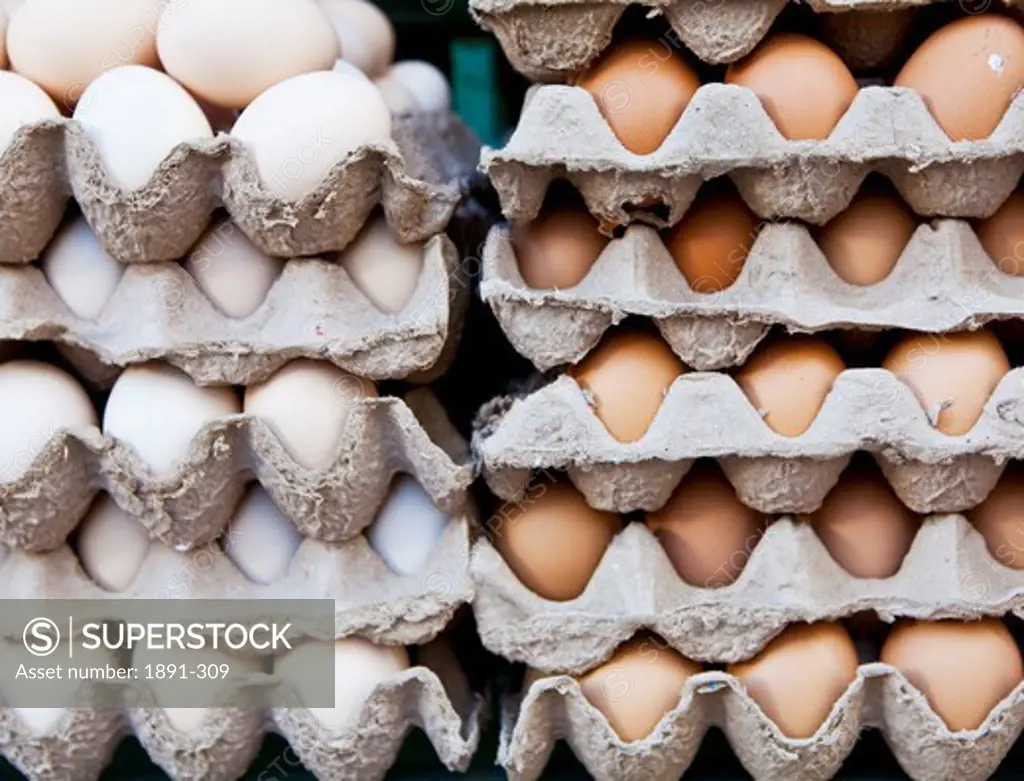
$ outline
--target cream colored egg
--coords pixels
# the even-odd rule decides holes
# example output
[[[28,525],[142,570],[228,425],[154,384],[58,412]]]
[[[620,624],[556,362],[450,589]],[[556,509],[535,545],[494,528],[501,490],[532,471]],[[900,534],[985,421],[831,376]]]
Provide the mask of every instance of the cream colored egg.
[[[26,76],[38,84],[65,109],[73,108],[88,85],[102,73],[127,65],[159,66],[156,48],[156,34],[161,15],[167,6],[166,0],[27,0],[12,17],[7,34],[7,49],[12,69]]]
[[[87,394],[73,377],[57,367],[41,362],[25,360],[13,360],[0,365],[0,451],[0,486],[22,477],[48,443],[65,430],[78,430],[95,427],[97,423],[96,412]]]
[[[0,106],[4,107],[0,115],[0,155],[11,145],[17,131],[24,126],[50,119],[56,119],[61,116],[58,108],[42,89],[29,80],[17,74],[0,70]]]
[[[233,222],[226,219],[210,226],[184,261],[183,266],[186,271],[220,311],[232,318],[244,318],[256,311],[264,301],[270,289],[280,274],[283,264],[281,260],[268,255],[255,246]]]
[[[400,244],[383,216],[379,216],[364,227],[353,242],[339,255],[339,261],[357,286],[378,309],[386,313],[395,313],[401,311],[409,301],[416,289],[423,266],[423,245],[419,243]]]
[[[80,122],[96,144],[113,181],[126,190],[137,189],[148,183],[159,166],[179,144],[213,138],[213,132],[203,111],[185,89],[164,73],[141,66],[126,66],[105,73],[92,82],[83,94],[74,113],[74,118]]]
[[[230,133],[247,146],[254,158],[259,177],[263,185],[279,198],[296,201],[313,191],[335,165],[361,146],[390,139],[391,115],[378,89],[372,84],[355,77],[331,71],[306,74],[280,83],[261,94],[241,115]]]
[[[123,266],[106,252],[84,217],[79,216],[62,226],[45,250],[40,261],[40,267],[52,289],[74,315],[80,318],[91,320],[97,318],[103,311],[118,285],[123,274]]]
[[[319,70],[329,70],[339,55],[337,39],[325,13],[311,0],[203,0],[179,3],[161,19],[157,35],[157,50],[166,71],[199,97],[216,105],[242,109],[268,88],[293,76]]]
[[[395,677],[409,667],[409,659],[404,647],[378,646],[363,638],[351,637],[338,640],[333,643],[318,641],[308,642],[276,659],[275,672],[280,677],[296,682],[300,701],[312,702],[322,694],[320,679],[308,672],[328,668],[332,654],[335,672],[334,691],[335,708],[309,707],[310,712],[325,731],[337,733],[344,732],[356,724],[366,702],[381,684]]]
[[[438,68],[429,62],[418,60],[406,60],[395,63],[388,72],[388,78],[401,83],[423,111],[430,112],[441,112],[451,108],[451,91],[447,78]]]
[[[329,18],[339,40],[342,59],[352,63],[369,76],[376,77],[384,75],[393,59],[395,48],[395,32],[387,16],[375,4],[362,0],[321,0],[321,6]]]
[[[135,454],[157,474],[167,473],[188,458],[193,437],[206,425],[220,418],[240,413],[239,402],[233,389],[228,387],[200,387],[184,372],[167,364],[149,363],[130,367],[119,376],[110,393],[104,413],[103,425],[104,433],[131,447]]]
[[[276,433],[289,455],[299,464],[309,469],[324,469],[333,463],[338,454],[338,448],[355,401],[361,398],[376,396],[376,391],[371,382],[343,371],[330,363],[301,359],[287,364],[265,381],[247,387],[244,400],[244,412],[259,418]]]
[[[238,506],[223,539],[224,552],[227,556],[250,581],[260,584],[270,584],[285,575],[294,556],[302,541],[302,536],[291,521],[284,516],[267,493],[256,484],[248,492]]]
[[[406,87],[398,80],[388,75],[375,79],[374,83],[383,97],[386,104],[393,116],[415,113],[421,110],[420,106]]]
[[[216,678],[200,684],[194,673],[190,678],[190,683],[183,686],[180,676],[159,678],[152,672],[143,683],[151,692],[156,705],[164,710],[165,717],[172,728],[183,734],[191,734],[201,730],[211,707],[180,707],[168,705],[180,703],[183,699],[216,705],[228,695],[239,677],[264,671],[264,665],[259,659],[239,653],[210,648],[196,649],[149,649],[143,645],[136,646],[132,656],[132,666],[141,671],[145,670],[146,666],[167,665],[178,667],[184,666],[187,671],[194,671],[201,665],[229,665],[228,678]]]
[[[399,475],[392,483],[389,493],[373,523],[364,532],[371,546],[395,573],[405,575],[412,575],[421,573],[450,519],[449,515],[439,509],[415,479],[408,475]]]
[[[81,565],[90,578],[105,590],[113,592],[124,592],[136,579],[149,552],[150,540],[147,530],[136,520],[127,515],[108,494],[103,493],[94,503],[78,530],[77,551]]]

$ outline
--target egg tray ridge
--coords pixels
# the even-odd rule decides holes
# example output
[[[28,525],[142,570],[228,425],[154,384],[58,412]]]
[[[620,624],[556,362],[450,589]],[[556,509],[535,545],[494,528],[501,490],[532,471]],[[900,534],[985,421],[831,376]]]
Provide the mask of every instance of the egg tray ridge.
[[[335,599],[335,636],[359,635],[379,643],[408,645],[429,642],[449,624],[459,606],[471,602],[473,591],[468,575],[472,512],[457,514],[447,526],[420,574],[402,575],[392,572],[362,534],[339,544],[307,538],[302,541],[286,572],[272,584],[257,584],[248,579],[215,541],[190,551],[179,551],[159,542],[152,545],[134,581],[122,592],[105,591],[86,574],[73,550],[66,545],[42,554],[12,550],[0,567],[0,592],[4,599],[83,599],[99,601],[163,599]],[[20,636],[21,628],[2,625],[0,632]],[[294,616],[266,614],[265,620],[290,621]],[[107,617],[101,610],[95,616],[83,615],[83,620],[103,620]]]
[[[924,698],[897,669],[880,663],[864,664],[813,738],[796,740],[786,737],[770,721],[733,676],[720,672],[703,672],[687,680],[679,703],[642,742],[625,743],[613,732],[606,718],[586,700],[576,680],[561,675],[536,681],[525,694],[511,694],[503,701],[499,761],[512,781],[532,781],[539,777],[558,739],[564,738],[589,772],[597,781],[629,779],[667,780],[680,778],[691,764],[710,725],[721,727],[742,766],[758,781],[815,781],[835,776],[854,747],[863,728],[878,727],[903,770],[915,781],[979,781],[992,775],[1024,728],[1024,683],[998,704],[977,731],[951,733]]]
[[[464,771],[476,751],[487,712],[485,700],[477,693],[471,702],[453,703],[439,677],[427,667],[413,667],[381,685],[367,701],[355,726],[336,735],[324,735],[308,710],[276,708],[268,710],[229,708],[208,711],[205,721],[194,734],[176,731],[159,707],[120,710],[79,708],[66,710],[63,723],[55,734],[42,736],[32,733],[12,710],[0,707],[0,751],[31,781],[93,781],[99,778],[124,736],[134,733],[151,758],[173,781],[233,781],[244,774],[258,754],[265,732],[274,730],[287,739],[294,754],[282,757],[284,766],[296,765],[295,757],[320,779],[381,780],[395,760],[408,731],[415,726],[423,728],[443,764],[452,771]]]
[[[908,88],[862,87],[829,137],[823,141],[790,141],[781,135],[750,88],[711,82],[700,87],[662,145],[648,156],[635,155],[623,147],[604,118],[594,98],[582,88],[559,85],[535,86],[528,92],[518,124],[504,149],[484,149],[481,164],[498,193],[505,216],[514,221],[532,220],[539,213],[550,182],[565,178],[580,191],[589,208],[610,233],[611,227],[641,220],[660,228],[678,223],[704,181],[727,173],[750,208],[762,219],[794,218],[821,225],[846,208],[869,173],[877,172],[889,177],[911,208],[921,216],[989,217],[1014,190],[1024,170],[1024,94],[1018,94],[988,140],[952,142],[932,117],[920,96]]]
[[[663,15],[673,31],[651,46],[659,58],[671,48],[687,48],[701,60],[713,64],[734,62],[749,53],[763,39],[787,4],[786,0],[644,0],[638,3],[628,0],[470,0],[470,12],[480,26],[495,35],[507,59],[518,72],[535,82],[564,82],[596,60],[612,40],[615,27],[629,6],[640,5],[651,14]],[[807,0],[806,4],[816,12],[829,14],[836,46],[848,60],[865,67],[876,67],[887,63],[898,51],[912,18],[909,13],[914,7],[930,4],[931,0]],[[883,17],[864,18],[864,11],[888,11]],[[1016,6],[1017,0],[1005,0],[1001,5]]]
[[[540,370],[578,362],[596,346],[607,329],[633,315],[652,319],[673,351],[691,368],[706,371],[741,365],[774,325],[795,332],[815,332],[836,329],[906,329],[925,333],[975,328],[993,320],[1024,317],[1024,278],[1005,274],[982,247],[969,224],[946,220],[919,226],[889,276],[870,287],[847,284],[832,269],[806,227],[793,223],[764,224],[736,281],[724,291],[706,294],[692,291],[655,229],[634,223],[620,239],[612,239],[583,281],[571,288],[534,290],[523,281],[507,227],[493,226],[485,246],[481,292],[513,346]]]
[[[930,418],[909,387],[884,369],[849,369],[840,374],[809,429],[796,438],[779,435],[769,428],[730,375],[695,372],[682,375],[670,387],[654,421],[639,442],[624,443],[614,440],[594,413],[582,388],[567,374],[522,398],[499,397],[486,404],[477,415],[474,449],[489,489],[503,499],[516,499],[527,490],[536,470],[564,470],[592,507],[615,512],[652,511],[664,505],[696,458],[715,458],[744,504],[768,514],[810,513],[819,507],[856,451],[870,451],[901,501],[917,513],[958,513],[978,505],[993,488],[1009,460],[1024,460],[1024,369],[1010,370],[995,389],[973,429],[964,436],[949,436],[934,428]]]
[[[747,564],[734,584],[718,588],[688,584],[676,572],[656,537],[642,523],[630,523],[614,538],[583,594],[569,601],[552,601],[539,596],[519,580],[490,542],[481,539],[474,546],[471,569],[475,588],[474,610],[481,639],[490,651],[544,672],[582,673],[610,657],[616,648],[640,630],[651,630],[688,659],[730,663],[751,658],[789,624],[844,618],[862,611],[873,611],[889,622],[900,617],[928,620],[976,618],[983,615],[1002,616],[1012,612],[1024,617],[1024,571],[1010,569],[991,556],[983,539],[962,515],[937,515],[926,518],[897,574],[883,580],[852,577],[831,557],[810,524],[784,517],[773,522],[753,549],[742,552]]]
[[[428,370],[443,371],[446,367],[440,362],[448,338],[456,338],[469,294],[469,281],[462,278],[458,254],[452,242],[443,234],[430,239],[423,249],[423,268],[410,301],[396,314],[383,313],[373,305],[339,263],[318,259],[297,259],[286,262],[263,303],[249,316],[235,319],[220,312],[181,264],[167,262],[128,265],[110,300],[97,318],[90,320],[73,315],[36,266],[0,266],[0,340],[57,342],[84,377],[101,386],[110,386],[125,366],[158,359],[184,370],[199,384],[249,385],[264,380],[295,358],[327,360],[352,373],[375,379],[400,378]]]
[[[454,515],[464,509],[473,475],[465,443],[452,428],[438,402],[426,390],[416,390],[400,398],[338,399],[352,405],[332,466],[313,471],[296,464],[269,425],[249,415],[235,415],[209,423],[192,440],[189,456],[167,475],[155,476],[128,445],[104,436],[95,428],[56,431],[22,477],[0,485],[0,544],[37,553],[59,547],[85,515],[99,490],[106,491],[125,512],[140,521],[152,537],[180,550],[210,542],[226,530],[249,481],[254,478],[303,535],[327,542],[341,542],[358,534],[373,521],[386,496],[393,476],[401,472],[412,475],[439,509]]]
[[[107,253],[123,263],[175,260],[186,255],[206,228],[215,209],[224,205],[232,219],[259,248],[272,256],[297,257],[341,250],[354,238],[374,208],[380,204],[390,226],[402,242],[422,241],[444,230],[478,159],[479,143],[453,113],[399,116],[394,119],[393,139],[361,146],[335,165],[314,190],[296,202],[285,201],[260,182],[252,156],[244,144],[223,133],[210,141],[182,142],[162,162],[148,183],[133,191],[124,190],[111,179],[96,145],[82,126],[73,119],[48,120],[21,128],[0,159],[0,263],[27,263],[38,257],[60,224],[69,196],[73,196]]]

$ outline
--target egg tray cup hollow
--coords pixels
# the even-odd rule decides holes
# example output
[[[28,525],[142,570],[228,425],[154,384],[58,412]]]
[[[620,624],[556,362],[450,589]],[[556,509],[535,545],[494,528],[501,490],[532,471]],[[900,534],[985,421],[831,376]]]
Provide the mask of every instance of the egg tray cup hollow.
[[[250,480],[255,478],[302,535],[328,542],[341,542],[356,536],[372,522],[386,496],[394,474],[410,473],[440,510],[456,515],[465,508],[473,475],[468,449],[429,391],[421,389],[400,397],[338,399],[352,405],[332,466],[317,471],[298,466],[268,425],[249,415],[234,415],[209,423],[194,436],[189,455],[173,471],[156,477],[127,444],[102,436],[97,428],[56,432],[22,477],[0,485],[0,543],[31,552],[43,552],[59,547],[84,516],[99,490],[105,490],[125,512],[140,521],[153,538],[181,551],[201,545],[230,530],[230,520]]]
[[[243,775],[256,757],[266,731],[277,731],[289,741],[292,753],[279,758],[286,767],[302,763],[320,779],[383,779],[412,726],[424,730],[444,765],[454,771],[465,771],[477,747],[487,712],[485,698],[474,693],[470,702],[452,702],[440,678],[427,667],[413,667],[378,688],[363,707],[357,724],[337,734],[321,732],[314,716],[304,708],[286,709],[219,708],[209,710],[197,731],[183,733],[170,724],[161,708],[103,709],[76,708],[66,711],[63,724],[53,733],[43,736],[33,734],[10,708],[0,708],[0,751],[31,781],[91,781],[98,778],[124,736],[133,732],[151,758],[173,781],[233,781]]]
[[[1024,683],[996,706],[978,731],[950,732],[925,699],[896,668],[876,663],[861,666],[855,679],[834,706],[827,720],[810,739],[794,739],[784,736],[732,676],[719,672],[700,673],[686,681],[679,704],[663,718],[652,734],[640,741],[624,743],[612,730],[606,718],[585,699],[576,680],[563,676],[537,680],[526,694],[509,694],[503,703],[499,758],[511,781],[532,781],[539,777],[558,739],[565,739],[590,774],[597,780],[644,779],[662,781],[680,778],[691,763],[709,726],[721,727],[742,766],[758,781],[816,781],[834,776],[855,745],[863,728],[878,727],[903,770],[916,781],[980,781],[993,773],[1024,728]]]
[[[348,372],[374,379],[402,378],[437,366],[443,371],[449,337],[456,344],[470,289],[453,243],[443,234],[428,240],[423,251],[423,269],[409,302],[397,313],[382,313],[358,287],[340,263],[319,259],[297,259],[287,262],[259,308],[244,318],[232,318],[219,311],[181,264],[170,262],[126,265],[121,280],[100,316],[92,320],[76,317],[58,297],[40,269],[33,265],[0,266],[0,340],[55,342],[83,376],[95,384],[110,387],[123,367],[153,360],[165,361],[183,370],[199,384],[249,385],[264,380],[296,357],[330,361]]]
[[[569,601],[551,601],[525,587],[488,540],[480,539],[473,548],[471,571],[475,590],[474,610],[482,643],[492,652],[544,672],[582,673],[610,657],[616,648],[642,630],[652,631],[689,659],[732,663],[752,657],[789,624],[846,618],[862,611],[873,611],[889,623],[900,617],[928,620],[967,619],[1013,613],[1024,618],[1024,571],[1005,567],[988,552],[984,540],[962,515],[937,515],[926,518],[897,574],[885,579],[855,578],[834,561],[810,524],[783,517],[773,522],[753,549],[739,552],[747,563],[735,583],[717,588],[687,583],[676,572],[658,540],[642,523],[629,524],[614,538],[583,594]]]
[[[1024,170],[1024,95],[1019,93],[988,140],[952,142],[932,117],[918,93],[907,88],[863,87],[826,141],[788,141],[777,130],[752,89],[711,82],[701,86],[662,145],[650,155],[637,155],[626,150],[615,136],[591,94],[579,87],[557,85],[535,86],[528,92],[518,125],[504,149],[484,149],[481,164],[498,193],[505,216],[519,222],[536,218],[552,180],[565,179],[578,189],[590,210],[607,228],[640,220],[662,228],[680,221],[704,181],[727,173],[750,208],[762,219],[794,218],[821,225],[846,208],[869,173],[879,172],[891,180],[912,209],[923,216],[988,217],[1014,190]]]
[[[335,165],[314,190],[297,201],[286,201],[260,182],[248,147],[224,133],[208,141],[182,142],[165,158],[146,185],[128,192],[111,179],[98,149],[85,129],[73,119],[49,120],[21,128],[0,159],[0,262],[8,264],[28,263],[39,256],[60,224],[69,196],[73,196],[107,252],[122,263],[173,261],[186,255],[208,225],[213,212],[222,205],[245,234],[264,252],[279,257],[305,256],[343,249],[355,236],[379,203],[392,229],[402,242],[422,241],[444,230],[477,163],[479,144],[468,129],[452,113],[442,115],[422,114],[395,117],[392,139],[359,147]]]
[[[607,329],[629,316],[651,318],[675,353],[691,368],[706,371],[741,365],[774,325],[802,333],[842,329],[900,329],[937,333],[976,328],[990,321],[1024,317],[1024,278],[1005,274],[983,248],[968,223],[945,220],[919,226],[888,277],[876,284],[862,287],[845,282],[833,271],[806,227],[795,223],[765,223],[754,242],[739,277],[728,289],[715,293],[693,292],[655,230],[645,225],[631,225],[620,239],[612,239],[583,281],[567,289],[532,289],[523,281],[507,226],[493,226],[485,246],[481,292],[513,346],[541,371],[577,362],[596,346]]]
[[[810,428],[800,436],[788,437],[772,432],[730,375],[692,371],[675,380],[645,436],[632,444],[615,441],[595,415],[582,388],[566,374],[523,398],[498,397],[483,407],[477,416],[473,447],[489,489],[503,499],[516,499],[527,490],[536,470],[564,470],[591,507],[621,513],[662,508],[696,458],[715,458],[744,504],[768,514],[809,513],[818,508],[856,451],[870,451],[900,500],[916,513],[958,513],[976,506],[990,493],[1009,460],[1024,459],[1024,369],[1010,370],[995,389],[973,429],[964,436],[949,436],[936,429],[909,386],[884,369],[849,369],[840,374]]]
[[[710,2],[703,0],[603,0],[470,0],[469,10],[477,23],[496,37],[510,63],[519,72],[534,82],[565,82],[595,61],[611,42],[615,27],[628,8],[639,4],[652,15],[662,15],[673,30],[651,49],[686,48],[704,62],[714,64],[734,62],[749,53],[764,37],[787,4],[787,0],[737,0]],[[844,58],[866,68],[886,64],[897,52],[913,19],[912,8],[929,4],[932,0],[805,0],[815,12],[830,14],[829,25]],[[1018,0],[1004,0],[1001,5],[1018,6]],[[885,15],[862,13],[882,11]]]

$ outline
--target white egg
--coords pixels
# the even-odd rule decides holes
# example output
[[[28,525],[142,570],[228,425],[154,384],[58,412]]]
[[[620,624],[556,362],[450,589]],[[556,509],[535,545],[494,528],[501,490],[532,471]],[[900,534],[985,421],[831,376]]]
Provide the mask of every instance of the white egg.
[[[6,71],[0,71],[0,103],[3,107],[0,117],[0,154],[7,150],[18,130],[25,126],[49,119],[56,119],[60,117],[60,111],[45,92],[29,80],[17,74]]]
[[[41,258],[40,266],[51,287],[72,313],[81,318],[91,320],[97,318],[102,312],[117,286],[123,274],[123,266],[106,252],[84,217],[80,216],[62,226],[45,250]]]
[[[448,110],[451,105],[451,94],[448,80],[438,68],[429,62],[418,60],[406,60],[394,64],[388,72],[387,79],[401,83],[423,111],[436,112]]]
[[[423,266],[423,245],[419,243],[400,244],[383,216],[379,216],[366,224],[356,238],[339,256],[339,261],[356,285],[378,310],[392,314],[401,311],[409,301],[416,289]]]
[[[321,469],[332,465],[338,453],[339,443],[356,400],[377,395],[372,383],[343,371],[330,363],[301,359],[287,364],[265,381],[245,388],[244,411],[264,421],[280,439],[285,449],[297,463],[309,469]]]
[[[363,145],[389,140],[391,132],[391,115],[378,89],[370,82],[331,70],[301,75],[279,83],[264,92],[244,110],[230,133],[246,145],[252,155],[262,184],[279,198],[296,201],[315,190],[333,167]]]
[[[386,75],[375,80],[374,82],[383,97],[386,104],[393,115],[411,114],[421,111],[421,107],[401,81]]]
[[[157,474],[169,472],[188,457],[193,437],[208,423],[240,412],[238,399],[231,387],[199,387],[183,372],[167,364],[151,363],[129,367],[119,376],[110,393],[104,413],[104,433],[126,444]]]
[[[248,579],[258,584],[268,584],[277,580],[286,573],[292,560],[302,541],[302,536],[288,518],[284,516],[267,493],[258,485],[250,489],[237,508],[224,538],[224,549],[226,554]]]
[[[150,539],[147,530],[137,521],[125,513],[108,494],[103,493],[94,503],[78,530],[77,546],[78,556],[84,570],[101,588],[113,592],[122,592],[133,583],[141,569],[150,549]]]
[[[343,732],[355,726],[365,703],[381,684],[395,677],[409,667],[409,658],[404,648],[393,646],[378,646],[363,638],[349,637],[334,642],[314,641],[308,642],[285,654],[276,661],[275,671],[279,676],[295,683],[301,702],[311,702],[320,692],[318,677],[312,672],[327,669],[333,655],[334,671],[334,708],[310,707],[310,712],[324,729],[333,732]]]
[[[68,709],[52,707],[48,708],[20,708],[16,707],[11,709],[17,716],[23,725],[28,728],[29,732],[37,736],[48,736],[55,733],[62,722]]]
[[[147,184],[161,164],[179,144],[213,138],[213,131],[203,111],[186,90],[166,74],[150,68],[135,65],[117,68],[103,73],[86,88],[74,112],[74,118],[81,122],[97,146],[111,178],[123,189],[134,190]]]
[[[393,571],[404,576],[421,573],[451,517],[439,510],[417,481],[409,475],[399,475],[392,483],[389,493],[376,518],[365,533],[370,545]]]
[[[39,361],[15,360],[0,364],[0,441],[0,484],[13,481],[23,476],[46,445],[61,431],[95,427],[98,422],[96,412],[87,394],[72,376],[54,366]]]
[[[281,272],[284,263],[279,259],[269,256],[254,245],[234,223],[226,219],[210,226],[184,261],[183,266],[186,271],[220,311],[232,318],[244,318],[258,309]]]
[[[326,13],[338,37],[341,49],[341,58],[353,64],[371,77],[383,76],[393,59],[395,47],[395,32],[386,14],[372,3],[361,0],[321,0],[321,6]]]
[[[374,83],[363,71],[353,64],[340,58],[335,63],[332,69],[335,72],[359,78],[369,83]]]
[[[161,707],[171,727],[181,733],[190,734],[199,731],[206,719],[209,707],[180,707],[167,705],[186,699],[199,697],[213,705],[232,688],[233,680],[244,675],[263,671],[262,665],[256,658],[242,654],[209,648],[197,649],[150,649],[141,644],[133,650],[132,666],[141,671],[147,666],[168,665],[194,670],[200,665],[229,665],[230,671],[227,679],[217,678],[199,690],[192,684],[186,692],[179,679],[169,677],[160,679],[154,676],[144,681],[145,686],[151,691],[157,707]]]

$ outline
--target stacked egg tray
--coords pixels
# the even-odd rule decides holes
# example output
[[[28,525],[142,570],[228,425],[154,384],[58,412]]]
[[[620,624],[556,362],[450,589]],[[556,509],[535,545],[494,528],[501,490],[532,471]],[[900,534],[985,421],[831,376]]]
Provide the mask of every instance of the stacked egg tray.
[[[425,666],[415,666],[379,686],[363,706],[356,726],[326,735],[310,711],[300,708],[210,708],[199,728],[186,734],[175,729],[161,708],[135,708],[124,711],[82,707],[65,710],[63,720],[53,733],[42,737],[26,727],[13,709],[0,708],[0,750],[27,778],[60,781],[98,778],[124,736],[133,733],[155,763],[173,779],[196,781],[232,781],[243,776],[256,757],[266,732],[279,732],[290,746],[279,759],[283,766],[302,764],[322,779],[381,779],[395,760],[406,734],[414,727],[422,728],[450,770],[465,770],[477,746],[485,713],[485,700],[471,693],[458,668],[439,673]],[[274,686],[274,675],[265,675],[264,685]],[[78,694],[86,702],[91,691]]]
[[[650,15],[664,15],[677,41],[706,63],[732,63],[750,52],[767,33],[778,15],[790,4],[790,0],[642,0],[470,0],[470,11],[481,26],[494,34],[514,68],[535,82],[564,81],[594,61],[611,41],[615,26],[629,7],[641,7]],[[887,62],[898,50],[911,23],[913,10],[935,0],[805,0],[805,4],[823,16],[829,44],[850,61],[869,68]],[[978,13],[989,9],[988,2],[963,4],[966,11]],[[1004,0],[1004,6],[1019,7],[1019,0]]]
[[[58,342],[83,376],[107,386],[125,365],[159,359],[180,367],[201,384],[248,384],[262,380],[295,357],[326,359],[354,373],[376,379],[437,377],[453,357],[469,291],[456,247],[443,231],[468,213],[464,200],[480,147],[470,131],[452,113],[403,115],[395,119],[394,140],[361,147],[337,164],[314,191],[296,202],[282,200],[260,182],[247,148],[223,134],[208,143],[179,145],[161,164],[148,184],[128,192],[113,183],[89,134],[73,120],[50,121],[21,128],[0,163],[0,340]],[[289,260],[264,301],[251,315],[235,319],[218,311],[177,261],[188,255],[218,207],[225,207],[231,221],[224,230],[241,230],[260,250]],[[95,321],[77,317],[58,299],[33,261],[45,249],[63,217],[71,194],[107,253],[127,267],[114,295]],[[411,298],[398,313],[379,312],[329,254],[346,248],[378,205],[400,242],[425,241],[423,271]]]
[[[620,443],[609,434],[577,380],[553,371],[484,406],[475,422],[474,451],[489,490],[507,502],[526,500],[537,474],[563,471],[592,507],[622,514],[661,509],[697,458],[715,459],[745,505],[777,518],[754,549],[739,579],[725,588],[704,588],[683,582],[652,532],[632,523],[612,541],[583,594],[564,603],[539,597],[519,580],[489,540],[478,539],[471,554],[475,613],[486,648],[551,676],[504,698],[499,762],[513,779],[538,779],[558,740],[565,740],[595,779],[678,778],[686,771],[709,727],[721,727],[742,764],[755,779],[817,779],[835,776],[863,729],[879,728],[904,770],[915,779],[987,778],[1024,730],[1024,684],[1000,703],[977,731],[952,733],[898,669],[866,663],[813,738],[789,739],[766,716],[734,676],[710,671],[690,678],[676,708],[642,741],[624,742],[571,677],[595,668],[637,632],[652,631],[686,658],[718,664],[749,659],[792,623],[840,619],[871,610],[885,620],[1024,615],[1024,577],[997,561],[963,515],[987,496],[1011,460],[1024,458],[1019,419],[1021,369],[1007,373],[969,434],[948,438],[902,380],[879,368],[843,371],[808,431],[793,438],[774,433],[725,369],[742,364],[773,326],[800,332],[903,329],[940,334],[1022,316],[1023,289],[988,256],[966,219],[989,217],[1014,191],[1024,170],[1024,95],[1017,96],[989,139],[952,143],[915,91],[864,85],[827,140],[794,142],[783,138],[751,89],[715,83],[701,85],[661,147],[649,155],[633,155],[616,138],[591,95],[580,88],[557,83],[531,86],[517,127],[503,149],[485,149],[481,160],[510,222],[535,219],[556,179],[570,182],[611,240],[583,281],[568,289],[532,289],[522,280],[508,226],[493,226],[485,248],[481,292],[513,346],[542,373],[579,361],[595,347],[606,330],[628,317],[652,320],[676,354],[695,370],[675,380],[646,434],[636,442]],[[787,516],[817,510],[857,450],[871,453],[902,503],[926,518],[897,574],[885,579],[857,579],[838,566],[810,526]],[[514,67],[537,82],[569,82],[605,49],[630,2],[470,0],[476,20],[496,35]],[[917,229],[889,277],[868,288],[846,284],[829,267],[806,224],[823,225],[845,209],[871,173],[888,177],[915,214],[941,218]],[[763,223],[737,282],[722,292],[701,295],[689,288],[657,231],[679,223],[704,181],[726,175]],[[734,62],[752,50],[787,4],[782,0],[713,3],[676,0],[641,5],[666,19],[674,32],[652,46],[652,58],[683,45],[706,63]],[[859,68],[888,63],[904,41],[918,2],[812,2],[834,49]]]
[[[91,137],[74,119],[22,127],[0,162],[0,341],[20,347],[32,341],[53,343],[94,386],[107,387],[127,365],[157,360],[178,366],[200,384],[251,385],[297,357],[325,360],[364,378],[427,381],[444,372],[454,355],[470,290],[455,243],[480,217],[466,196],[479,151],[478,142],[456,116],[446,113],[395,116],[393,140],[358,148],[331,170],[315,190],[297,202],[283,201],[260,183],[249,151],[229,136],[177,146],[144,187],[128,192],[114,184]],[[56,432],[23,476],[0,485],[0,544],[10,549],[0,561],[0,593],[6,598],[130,599],[135,598],[334,599],[336,637],[358,635],[384,644],[421,645],[439,634],[473,593],[467,576],[474,507],[468,491],[473,476],[467,447],[428,390],[404,396],[355,399],[332,466],[315,471],[299,466],[267,424],[244,414],[220,419],[196,433],[188,457],[171,472],[157,477],[130,448],[93,428]],[[305,765],[324,778],[374,778],[385,774],[410,727],[423,727],[447,767],[464,770],[475,750],[485,709],[480,701],[453,705],[434,672],[418,666],[381,688],[369,701],[358,724],[343,734],[323,733],[303,709],[217,711],[197,733],[178,733],[158,708],[128,712],[70,708],[55,733],[35,735],[12,709],[0,708],[0,751],[31,779],[98,778],[123,735],[134,732],[156,763],[175,779],[235,779],[249,766],[267,728],[281,732]],[[177,261],[187,256],[219,207],[229,214],[225,230],[240,230],[263,252],[288,259],[263,304],[248,317],[233,319],[219,312]],[[126,266],[114,294],[96,320],[75,317],[33,263],[55,234],[72,197],[107,253]],[[400,242],[424,241],[423,270],[409,302],[397,314],[379,312],[330,254],[345,249],[378,207]],[[363,536],[398,473],[410,474],[450,520],[421,575],[396,575]],[[270,584],[254,584],[232,563],[218,541],[251,480],[256,479],[305,538],[283,577]],[[106,592],[89,578],[67,541],[101,490],[147,529],[154,540],[134,582],[122,592]]]

